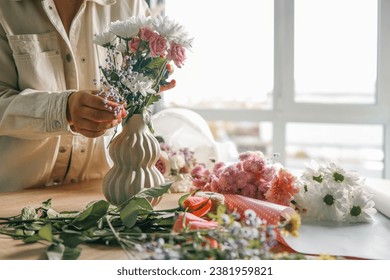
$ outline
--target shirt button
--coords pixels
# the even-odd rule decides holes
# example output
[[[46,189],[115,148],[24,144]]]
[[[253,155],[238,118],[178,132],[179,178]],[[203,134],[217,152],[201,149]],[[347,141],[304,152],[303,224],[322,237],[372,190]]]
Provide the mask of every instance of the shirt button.
[[[67,62],[71,62],[72,60],[72,56],[69,52],[68,54],[66,54],[65,58]]]
[[[86,60],[87,59],[83,58],[82,57],[81,62],[85,62]]]
[[[81,153],[85,153],[86,150],[83,148],[80,150]]]
[[[60,121],[56,120],[52,121],[52,127],[53,129],[57,129],[57,130],[61,128],[61,124]]]
[[[59,152],[61,153],[65,153],[67,151],[66,147],[62,146],[59,148]]]

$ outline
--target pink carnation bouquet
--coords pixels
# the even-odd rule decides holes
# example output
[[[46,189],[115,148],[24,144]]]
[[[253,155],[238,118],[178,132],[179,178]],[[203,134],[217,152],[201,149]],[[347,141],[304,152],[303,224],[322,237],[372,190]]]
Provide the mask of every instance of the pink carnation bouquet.
[[[194,188],[197,189],[225,194],[235,194],[266,201],[287,206],[291,206],[291,201],[294,195],[298,193],[299,189],[296,183],[296,179],[289,171],[274,164],[270,164],[261,152],[246,152],[240,154],[238,162],[228,165],[222,162],[217,163],[212,170],[206,169],[204,165],[198,165],[192,169],[191,174],[192,175]]]

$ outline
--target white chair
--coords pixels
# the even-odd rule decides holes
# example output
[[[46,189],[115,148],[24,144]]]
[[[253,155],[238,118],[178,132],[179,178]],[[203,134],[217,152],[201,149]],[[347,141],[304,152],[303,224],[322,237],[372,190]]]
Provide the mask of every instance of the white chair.
[[[194,157],[197,159],[198,163],[203,163],[209,167],[213,165],[212,159],[215,161],[221,161],[221,151],[219,151],[219,144],[215,141],[207,122],[197,113],[191,110],[182,108],[169,108],[158,112],[151,117],[155,132],[155,136],[160,136],[164,139],[165,143],[174,149],[184,148],[188,148],[194,152]]]

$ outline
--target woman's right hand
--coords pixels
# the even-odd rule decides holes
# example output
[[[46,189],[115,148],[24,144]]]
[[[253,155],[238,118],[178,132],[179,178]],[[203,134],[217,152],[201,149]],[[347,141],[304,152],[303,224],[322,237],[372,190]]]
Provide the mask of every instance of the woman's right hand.
[[[83,90],[73,93],[68,97],[67,114],[67,119],[73,131],[77,132],[89,138],[94,138],[102,135],[109,129],[119,124],[127,114],[124,108],[120,104],[110,101],[106,101],[101,97],[96,95],[97,91],[89,90]],[[120,108],[120,113],[115,115],[114,111],[115,108]]]

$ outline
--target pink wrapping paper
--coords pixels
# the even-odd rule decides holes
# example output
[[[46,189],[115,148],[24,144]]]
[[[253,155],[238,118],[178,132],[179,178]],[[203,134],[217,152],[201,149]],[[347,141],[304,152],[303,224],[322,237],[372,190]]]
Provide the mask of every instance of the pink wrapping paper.
[[[248,209],[252,209],[260,218],[266,220],[268,224],[276,225],[283,220],[286,219],[288,220],[296,211],[290,207],[285,206],[264,201],[260,200],[239,195],[229,194],[224,194],[225,200],[225,204],[230,211],[236,211],[242,216],[244,215],[244,211]],[[285,245],[289,247],[287,243],[282,236],[278,230],[277,233],[277,240]]]
[[[225,204],[230,211],[235,210],[241,215],[243,215],[244,211],[248,209],[254,210],[259,217],[265,220],[270,224],[274,225],[278,224],[281,220],[281,218],[287,219],[292,216],[296,211],[290,207],[285,206],[264,201],[260,200],[239,195],[229,194],[225,194]]]

